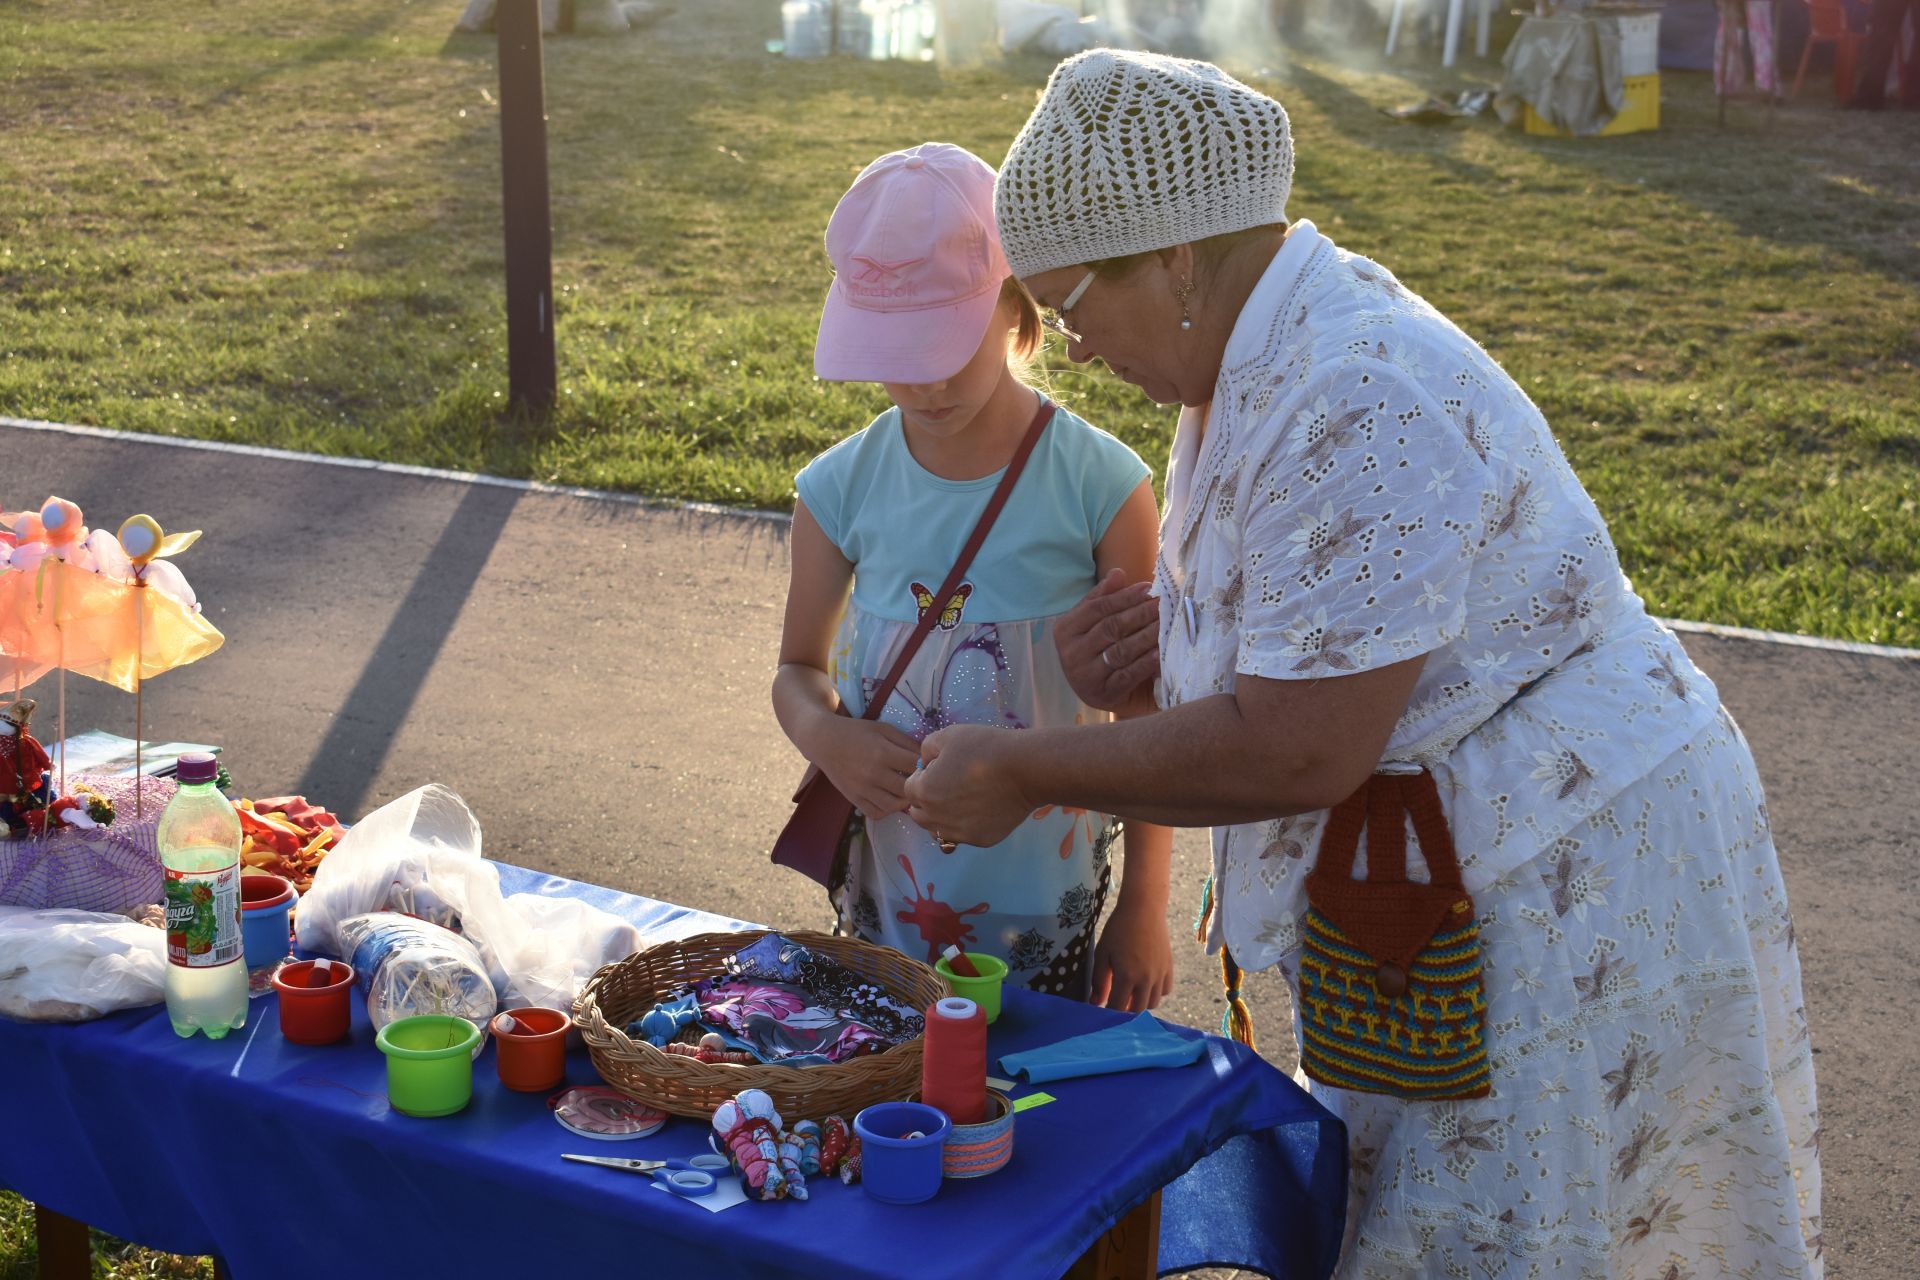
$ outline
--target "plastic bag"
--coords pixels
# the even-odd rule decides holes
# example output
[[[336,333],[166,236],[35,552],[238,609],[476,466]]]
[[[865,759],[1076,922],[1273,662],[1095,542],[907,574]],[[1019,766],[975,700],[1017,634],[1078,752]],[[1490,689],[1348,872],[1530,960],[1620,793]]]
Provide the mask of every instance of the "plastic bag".
[[[1036,52],[1057,58],[1067,57],[1092,48],[1114,44],[1119,33],[1104,19],[1098,16],[1082,17],[1078,6],[1029,0],[1000,0],[997,12],[1003,50],[1009,53]]]
[[[491,902],[477,901],[466,917],[467,933],[487,956],[507,1007],[531,1005],[571,1012],[574,997],[598,969],[640,951],[647,942],[633,924],[576,898],[520,893]]]
[[[376,1030],[399,1018],[425,1014],[444,1014],[464,1018],[481,1029],[483,1046],[488,1025],[498,1007],[495,989],[476,950],[459,936],[433,923],[390,912],[376,912],[342,921],[340,934],[366,1000],[369,1017]]]
[[[309,892],[302,897],[296,917],[298,943],[307,950],[346,957],[338,926],[349,918],[380,910],[400,911],[449,927],[457,926],[457,913],[430,885],[436,864],[456,865],[461,860],[477,861],[481,846],[479,823],[455,793],[436,785],[428,785],[386,804],[351,827],[317,869]]]
[[[482,858],[480,823],[456,793],[431,783],[389,803],[354,825],[321,865],[297,912],[297,938],[303,949],[347,958],[348,949],[340,935],[343,921],[374,911],[399,911],[447,927],[473,945],[504,1007],[540,1006],[570,1012],[574,995],[599,967],[640,950],[642,939],[633,925],[576,899],[527,894],[502,896],[497,869]]]
[[[166,965],[164,931],[119,915],[64,909],[38,910],[0,906],[0,1015],[28,1021],[73,1022],[90,1020],[120,1009],[153,1005],[163,1000]]]

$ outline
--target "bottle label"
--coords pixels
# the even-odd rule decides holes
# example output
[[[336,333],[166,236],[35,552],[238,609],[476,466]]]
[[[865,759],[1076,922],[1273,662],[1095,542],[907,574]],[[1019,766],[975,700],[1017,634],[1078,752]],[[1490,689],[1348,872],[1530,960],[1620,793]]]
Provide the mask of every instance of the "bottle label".
[[[210,872],[165,871],[167,950],[170,963],[191,968],[213,968],[239,960],[243,952],[239,895],[241,870],[238,862]]]

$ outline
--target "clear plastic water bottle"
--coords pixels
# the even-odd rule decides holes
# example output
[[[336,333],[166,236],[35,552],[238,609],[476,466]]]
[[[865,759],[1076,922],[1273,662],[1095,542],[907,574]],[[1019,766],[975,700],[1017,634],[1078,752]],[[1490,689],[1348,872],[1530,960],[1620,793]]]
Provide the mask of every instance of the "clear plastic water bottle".
[[[217,1040],[246,1022],[249,980],[243,954],[240,896],[242,829],[231,803],[214,787],[219,765],[211,754],[195,752],[180,756],[177,771],[178,790],[163,811],[155,834],[165,871],[168,966],[165,985],[167,1010],[176,1035],[189,1038],[198,1030]]]

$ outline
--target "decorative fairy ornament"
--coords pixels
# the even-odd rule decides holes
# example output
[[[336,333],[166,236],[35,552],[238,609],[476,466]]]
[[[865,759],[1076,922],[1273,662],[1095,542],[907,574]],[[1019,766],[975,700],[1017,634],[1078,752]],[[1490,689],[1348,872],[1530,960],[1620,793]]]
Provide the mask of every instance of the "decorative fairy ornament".
[[[119,536],[88,527],[79,505],[54,495],[35,512],[0,517],[9,534],[0,549],[0,678],[19,686],[54,668],[60,672],[58,730],[64,740],[64,674],[70,671],[136,694],[136,743],[143,730],[142,681],[218,650],[225,638],[205,617],[183,574],[166,559],[194,544],[199,531],[167,536],[150,516],[136,515],[120,525]],[[136,776],[136,816],[140,807],[139,781]]]

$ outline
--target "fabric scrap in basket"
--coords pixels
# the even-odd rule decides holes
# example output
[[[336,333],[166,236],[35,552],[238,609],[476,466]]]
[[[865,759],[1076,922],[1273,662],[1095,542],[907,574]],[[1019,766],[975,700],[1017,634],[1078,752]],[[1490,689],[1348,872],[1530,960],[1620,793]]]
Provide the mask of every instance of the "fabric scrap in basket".
[[[878,983],[837,962],[779,934],[768,934],[725,959],[720,976],[698,982],[679,997],[662,1002],[655,1010],[680,1010],[689,996],[697,1007],[699,1025],[719,1034],[730,1047],[750,1052],[761,1062],[785,1065],[813,1065],[840,1062],[882,1051],[920,1036],[924,1030],[924,1015],[896,1000]],[[645,1039],[644,1017],[628,1027],[629,1034]]]

